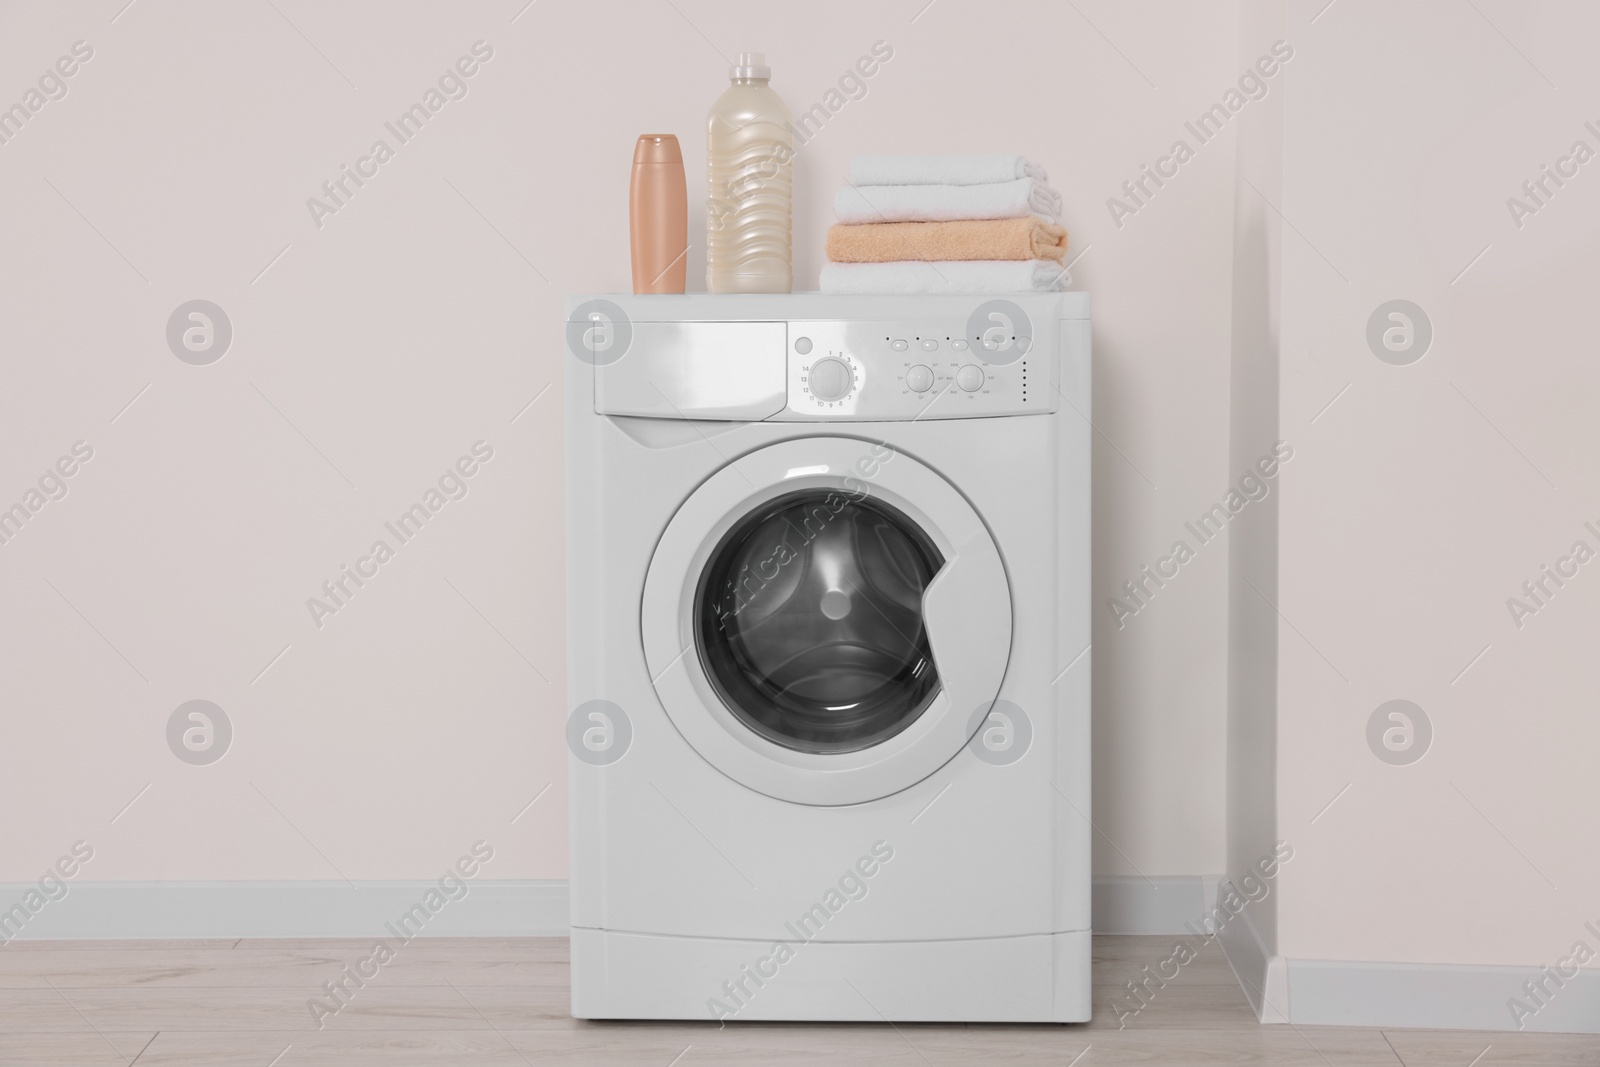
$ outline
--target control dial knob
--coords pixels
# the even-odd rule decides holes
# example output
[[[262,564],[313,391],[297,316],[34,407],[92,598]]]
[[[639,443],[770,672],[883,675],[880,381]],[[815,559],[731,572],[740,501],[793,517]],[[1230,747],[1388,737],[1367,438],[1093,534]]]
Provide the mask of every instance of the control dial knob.
[[[849,395],[853,387],[853,372],[850,366],[842,360],[834,357],[826,357],[816,361],[811,365],[808,375],[808,386],[813,396],[820,401],[829,402],[841,400]]]

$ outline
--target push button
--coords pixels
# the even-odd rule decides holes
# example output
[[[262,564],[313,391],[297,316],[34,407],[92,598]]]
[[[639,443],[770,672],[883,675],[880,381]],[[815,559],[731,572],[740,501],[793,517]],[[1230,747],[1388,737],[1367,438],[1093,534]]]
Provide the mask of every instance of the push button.
[[[936,339],[926,339],[921,341],[921,346],[922,350],[930,352],[936,351],[939,346]]]
[[[903,352],[908,350],[909,344],[905,339],[896,339],[891,342],[891,350],[898,352]]]

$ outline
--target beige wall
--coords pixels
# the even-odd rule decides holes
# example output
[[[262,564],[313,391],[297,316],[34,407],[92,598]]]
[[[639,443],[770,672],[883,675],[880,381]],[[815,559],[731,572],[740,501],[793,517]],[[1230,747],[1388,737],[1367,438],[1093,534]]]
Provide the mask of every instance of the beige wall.
[[[1296,232],[1284,234],[1280,433],[1297,441],[1280,500],[1277,832],[1298,847],[1282,874],[1277,951],[1287,958],[1544,965],[1567,953],[1595,914],[1600,868],[1588,828],[1600,802],[1593,768],[1600,740],[1595,642],[1600,633],[1600,576],[1587,565],[1519,630],[1506,601],[1580,539],[1600,549],[1583,522],[1600,517],[1592,308],[1599,277],[1600,163],[1591,162],[1518,230],[1505,201],[1579,139],[1600,150],[1590,130],[1600,75],[1584,49],[1600,29],[1591,5],[1434,2],[1398,5],[1344,1],[1310,25],[1316,6],[1296,6],[1289,18],[1299,49],[1288,91],[1282,209]],[[1371,311],[1393,297],[1417,302],[1433,322],[1433,346],[1412,366],[1391,366],[1374,357],[1363,336]],[[1400,697],[1422,706],[1435,731],[1426,757],[1406,767],[1384,764],[1367,747],[1366,722],[1379,704]]]
[[[344,4],[115,3],[0,9],[0,102],[9,105],[79,39],[95,53],[0,152],[8,231],[0,247],[4,378],[0,393],[0,500],[9,506],[80,439],[95,455],[0,553],[6,833],[0,881],[31,879],[81,837],[97,850],[80,877],[102,879],[426,878],[480,837],[496,844],[493,877],[564,877],[566,866],[558,318],[564,294],[627,286],[626,190],[632,141],[639,132],[677,132],[699,183],[702,115],[725,83],[725,52],[764,47],[792,108],[817,103],[878,39],[895,55],[800,154],[796,276],[813,285],[833,188],[856,151],[1023,151],[1044,164],[1067,200],[1077,285],[1096,294],[1096,812],[1099,873],[1200,874],[1224,867],[1226,548],[1213,544],[1120,633],[1103,602],[1227,490],[1233,133],[1208,146],[1120,230],[1104,204],[1237,77],[1233,4],[1106,3],[993,5],[644,3]],[[470,487],[318,630],[305,603],[479,439],[495,448]],[[319,229],[305,205],[479,39],[495,50],[454,100]],[[182,701],[214,700],[233,720],[232,750],[211,767],[186,766],[167,749],[164,724]],[[220,304],[235,329],[230,351],[210,367],[180,363],[163,338],[172,310],[194,297]]]
[[[1596,589],[1586,566],[1519,630],[1505,601],[1600,523],[1591,427],[1599,391],[1588,339],[1600,205],[1589,163],[1518,228],[1505,201],[1600,122],[1585,7],[1338,2],[1289,7],[1293,59],[1240,118],[1118,227],[1105,201],[1160,156],[1274,38],[1271,5],[1015,5],[1003,20],[1052,48],[1030,51],[973,5],[818,6],[560,5],[387,6],[244,8],[140,3],[122,12],[13,6],[0,13],[0,102],[9,106],[79,39],[95,53],[0,151],[10,229],[0,251],[5,307],[0,394],[0,505],[16,502],[80,439],[95,453],[0,552],[7,830],[0,881],[31,880],[80,838],[97,850],[79,877],[101,879],[425,878],[480,836],[496,843],[496,878],[565,875],[560,440],[555,322],[564,293],[625,287],[627,155],[638,132],[676,131],[698,163],[700,118],[723,82],[721,51],[765,46],[792,107],[816,103],[877,39],[896,54],[800,154],[796,268],[803,285],[814,281],[832,188],[855,151],[1023,149],[1048,167],[1067,200],[1078,284],[1096,295],[1096,867],[1099,874],[1237,872],[1275,835],[1296,846],[1276,891],[1276,951],[1289,958],[1545,964],[1566,951],[1592,913],[1600,869],[1580,830],[1594,809]],[[1272,490],[1119,629],[1104,602],[1155,559],[1279,436],[1297,450]],[[428,527],[319,630],[304,603],[480,439],[495,455]],[[479,39],[495,54],[431,123],[319,230],[305,202]],[[192,698],[215,700],[234,722],[233,749],[212,767],[186,766],[166,748],[167,717]],[[163,336],[172,309],[199,296],[223,306],[236,334],[225,358],[205,368],[179,362]],[[1433,347],[1413,366],[1383,364],[1366,348],[1367,317],[1391,298],[1415,300],[1433,320]],[[1381,763],[1365,739],[1372,710],[1395,697],[1416,701],[1433,721],[1432,749],[1410,767]]]

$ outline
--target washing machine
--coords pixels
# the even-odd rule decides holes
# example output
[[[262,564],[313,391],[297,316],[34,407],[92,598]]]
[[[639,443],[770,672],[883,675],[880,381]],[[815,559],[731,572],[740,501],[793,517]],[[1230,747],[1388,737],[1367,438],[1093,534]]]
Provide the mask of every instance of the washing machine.
[[[576,296],[567,301],[565,375],[572,1015],[586,1019],[1076,1022],[1090,1018],[1090,320],[1086,293],[1005,296],[677,295]]]

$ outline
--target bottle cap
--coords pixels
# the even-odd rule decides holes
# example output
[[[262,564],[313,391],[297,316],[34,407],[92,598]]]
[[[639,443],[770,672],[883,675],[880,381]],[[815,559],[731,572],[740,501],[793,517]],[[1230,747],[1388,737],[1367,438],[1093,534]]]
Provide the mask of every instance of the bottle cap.
[[[771,68],[767,66],[764,53],[754,52],[743,52],[736,55],[734,65],[729,69],[730,80],[771,79]]]
[[[683,162],[679,143],[675,135],[665,134],[645,134],[638,138],[633,159],[634,164],[679,164]]]

